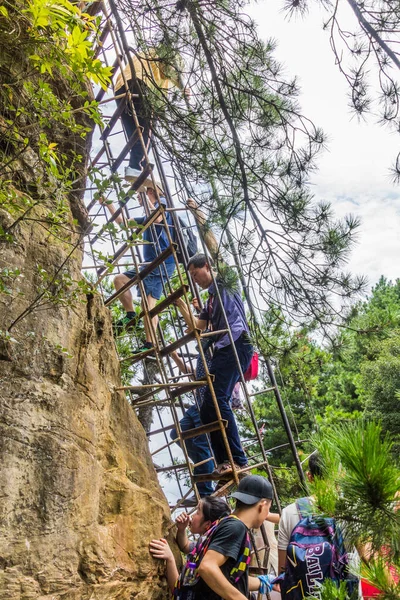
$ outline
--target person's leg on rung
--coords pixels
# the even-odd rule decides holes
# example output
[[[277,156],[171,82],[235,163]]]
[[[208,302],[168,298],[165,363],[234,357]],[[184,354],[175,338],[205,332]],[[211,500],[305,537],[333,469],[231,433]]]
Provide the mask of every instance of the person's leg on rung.
[[[127,313],[134,313],[133,298],[130,289],[127,289],[119,298],[120,302]],[[114,286],[117,292],[128,282],[136,275],[134,274],[130,276],[125,273],[121,273],[114,277]]]
[[[146,113],[146,108],[138,88],[132,80],[128,82],[131,92],[137,96],[128,101],[124,98],[116,100],[118,106],[123,102],[125,107],[121,115],[121,119],[128,139],[130,139],[136,131],[136,127],[133,115],[132,105],[133,105],[137,118],[146,150],[149,151],[149,145],[151,125],[151,120]],[[138,135],[133,145],[130,150],[129,165],[126,170],[126,174],[131,178],[137,178],[140,174],[144,157],[144,149]],[[124,93],[126,89],[124,85],[118,90],[118,94]],[[142,83],[140,90],[145,94],[145,87]]]
[[[188,456],[194,464],[207,460],[204,464],[194,468],[194,474],[197,475],[209,474],[213,472],[214,468],[214,463],[206,435],[205,434],[185,440],[185,444]],[[182,432],[201,426],[200,414],[196,405],[192,405],[185,413],[180,421],[180,428]],[[201,497],[212,494],[214,490],[212,482],[201,482],[196,485]],[[171,440],[178,438],[176,428],[173,428],[170,433]],[[178,440],[178,445],[180,445]]]
[[[213,386],[222,418],[227,421],[226,434],[234,462],[239,466],[244,466],[248,463],[241,444],[235,418],[230,405],[230,399],[235,385],[239,378],[239,373],[234,352],[230,345],[221,349],[217,349],[214,354],[209,372],[215,375]],[[221,431],[210,432],[211,443],[217,463],[221,464],[227,461],[228,457]],[[209,423],[218,419],[217,417],[210,389],[207,387],[200,413],[202,423]],[[250,362],[253,350],[249,341],[244,344],[241,337],[235,344],[242,370],[246,370]]]
[[[143,279],[143,284],[147,298],[148,310],[150,310],[155,307],[156,303],[161,297],[164,291],[163,284],[167,282],[172,275],[175,269],[175,263],[165,264],[165,272],[164,277],[159,267],[155,269]],[[145,317],[144,320],[144,324],[146,336],[146,346],[156,345],[157,338],[154,339],[154,334],[156,337],[159,318],[157,314],[151,319],[152,327],[150,324],[150,320]]]
[[[133,299],[132,294],[130,289],[127,289],[119,298],[122,305],[126,312],[126,315],[117,321],[114,326],[116,333],[118,334],[123,332],[126,326],[135,316],[135,312],[133,304]],[[127,271],[119,274],[114,277],[114,286],[117,292],[129,281],[136,276],[136,271],[132,270]]]

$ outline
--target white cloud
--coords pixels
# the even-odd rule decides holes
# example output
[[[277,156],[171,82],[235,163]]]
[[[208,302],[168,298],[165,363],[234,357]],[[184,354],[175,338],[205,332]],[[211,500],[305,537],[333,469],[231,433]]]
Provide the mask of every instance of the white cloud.
[[[323,128],[328,137],[328,149],[318,160],[319,171],[312,178],[312,186],[316,199],[326,199],[331,201],[338,217],[350,212],[362,219],[357,246],[353,250],[349,263],[350,271],[367,276],[372,286],[382,274],[394,280],[399,275],[398,260],[400,248],[400,189],[391,184],[389,170],[399,150],[399,140],[397,135],[379,126],[372,116],[367,123],[359,123],[350,112],[347,84],[337,68],[329,43],[329,34],[321,29],[324,13],[314,6],[307,18],[288,21],[280,10],[282,3],[268,1],[252,7],[251,14],[258,24],[262,38],[275,38],[278,42],[275,58],[284,64],[286,75],[297,76],[302,92],[299,100],[305,115]],[[352,15],[344,13],[344,17],[351,25]]]

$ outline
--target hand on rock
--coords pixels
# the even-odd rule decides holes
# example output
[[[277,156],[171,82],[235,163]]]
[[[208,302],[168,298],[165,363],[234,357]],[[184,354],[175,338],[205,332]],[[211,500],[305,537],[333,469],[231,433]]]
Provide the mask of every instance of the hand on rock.
[[[150,548],[150,552],[154,558],[166,560],[174,560],[174,556],[168,543],[163,537],[159,539],[154,539],[149,543]]]

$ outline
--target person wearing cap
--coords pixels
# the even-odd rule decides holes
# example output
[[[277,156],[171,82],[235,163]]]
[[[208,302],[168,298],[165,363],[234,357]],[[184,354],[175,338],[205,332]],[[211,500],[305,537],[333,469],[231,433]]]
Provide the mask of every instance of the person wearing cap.
[[[237,582],[229,578],[232,569],[239,559],[249,530],[253,528],[258,529],[269,514],[272,498],[272,486],[267,479],[258,475],[248,475],[240,481],[237,491],[231,495],[236,501],[236,507],[232,518],[224,519],[216,530],[198,568],[199,580],[194,589],[193,600],[246,600],[250,591],[257,591],[264,594],[272,588],[271,579],[267,574],[256,577],[248,577],[248,564],[243,565],[244,573]]]
[[[163,293],[163,287],[171,277],[175,269],[174,257],[170,255],[161,266],[156,268],[143,279],[143,284],[146,295],[148,310],[152,309]],[[158,255],[171,246],[161,214],[156,220],[154,226],[147,228],[143,234],[144,243],[143,248],[144,263],[152,263]],[[123,331],[125,327],[136,315],[134,310],[132,294],[129,288],[119,298],[127,314],[114,325],[117,332]],[[145,344],[135,352],[147,351],[157,343],[152,334],[157,331],[158,315],[151,319],[152,325],[145,319],[144,324],[146,339]],[[117,291],[137,275],[133,268],[122,273],[117,274],[114,279],[114,286]],[[156,193],[153,188],[147,187],[147,206],[149,211],[153,212],[159,206]],[[167,222],[171,239],[175,240],[175,233],[171,214],[166,211],[165,216]],[[128,220],[128,226],[134,228],[146,221],[147,215]],[[114,205],[101,196],[98,201],[107,207],[112,216],[116,211]],[[139,204],[143,207],[144,194],[138,194]],[[123,225],[123,219],[120,214],[115,220],[119,225]],[[165,206],[167,200],[160,194],[160,203]],[[138,295],[140,291],[138,286]]]

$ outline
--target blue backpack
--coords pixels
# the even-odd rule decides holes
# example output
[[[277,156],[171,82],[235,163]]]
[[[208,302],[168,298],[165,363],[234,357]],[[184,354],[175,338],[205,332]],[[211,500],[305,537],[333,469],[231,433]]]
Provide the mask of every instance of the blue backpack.
[[[302,600],[310,595],[320,597],[320,586],[325,579],[331,579],[339,586],[340,582],[345,581],[349,598],[357,598],[359,580],[349,574],[349,565],[348,556],[344,546],[342,533],[334,518],[329,518],[316,515],[312,512],[312,504],[308,498],[301,498],[295,503],[300,517],[300,520],[292,532],[287,550],[285,576],[277,578],[280,584],[282,600]]]

